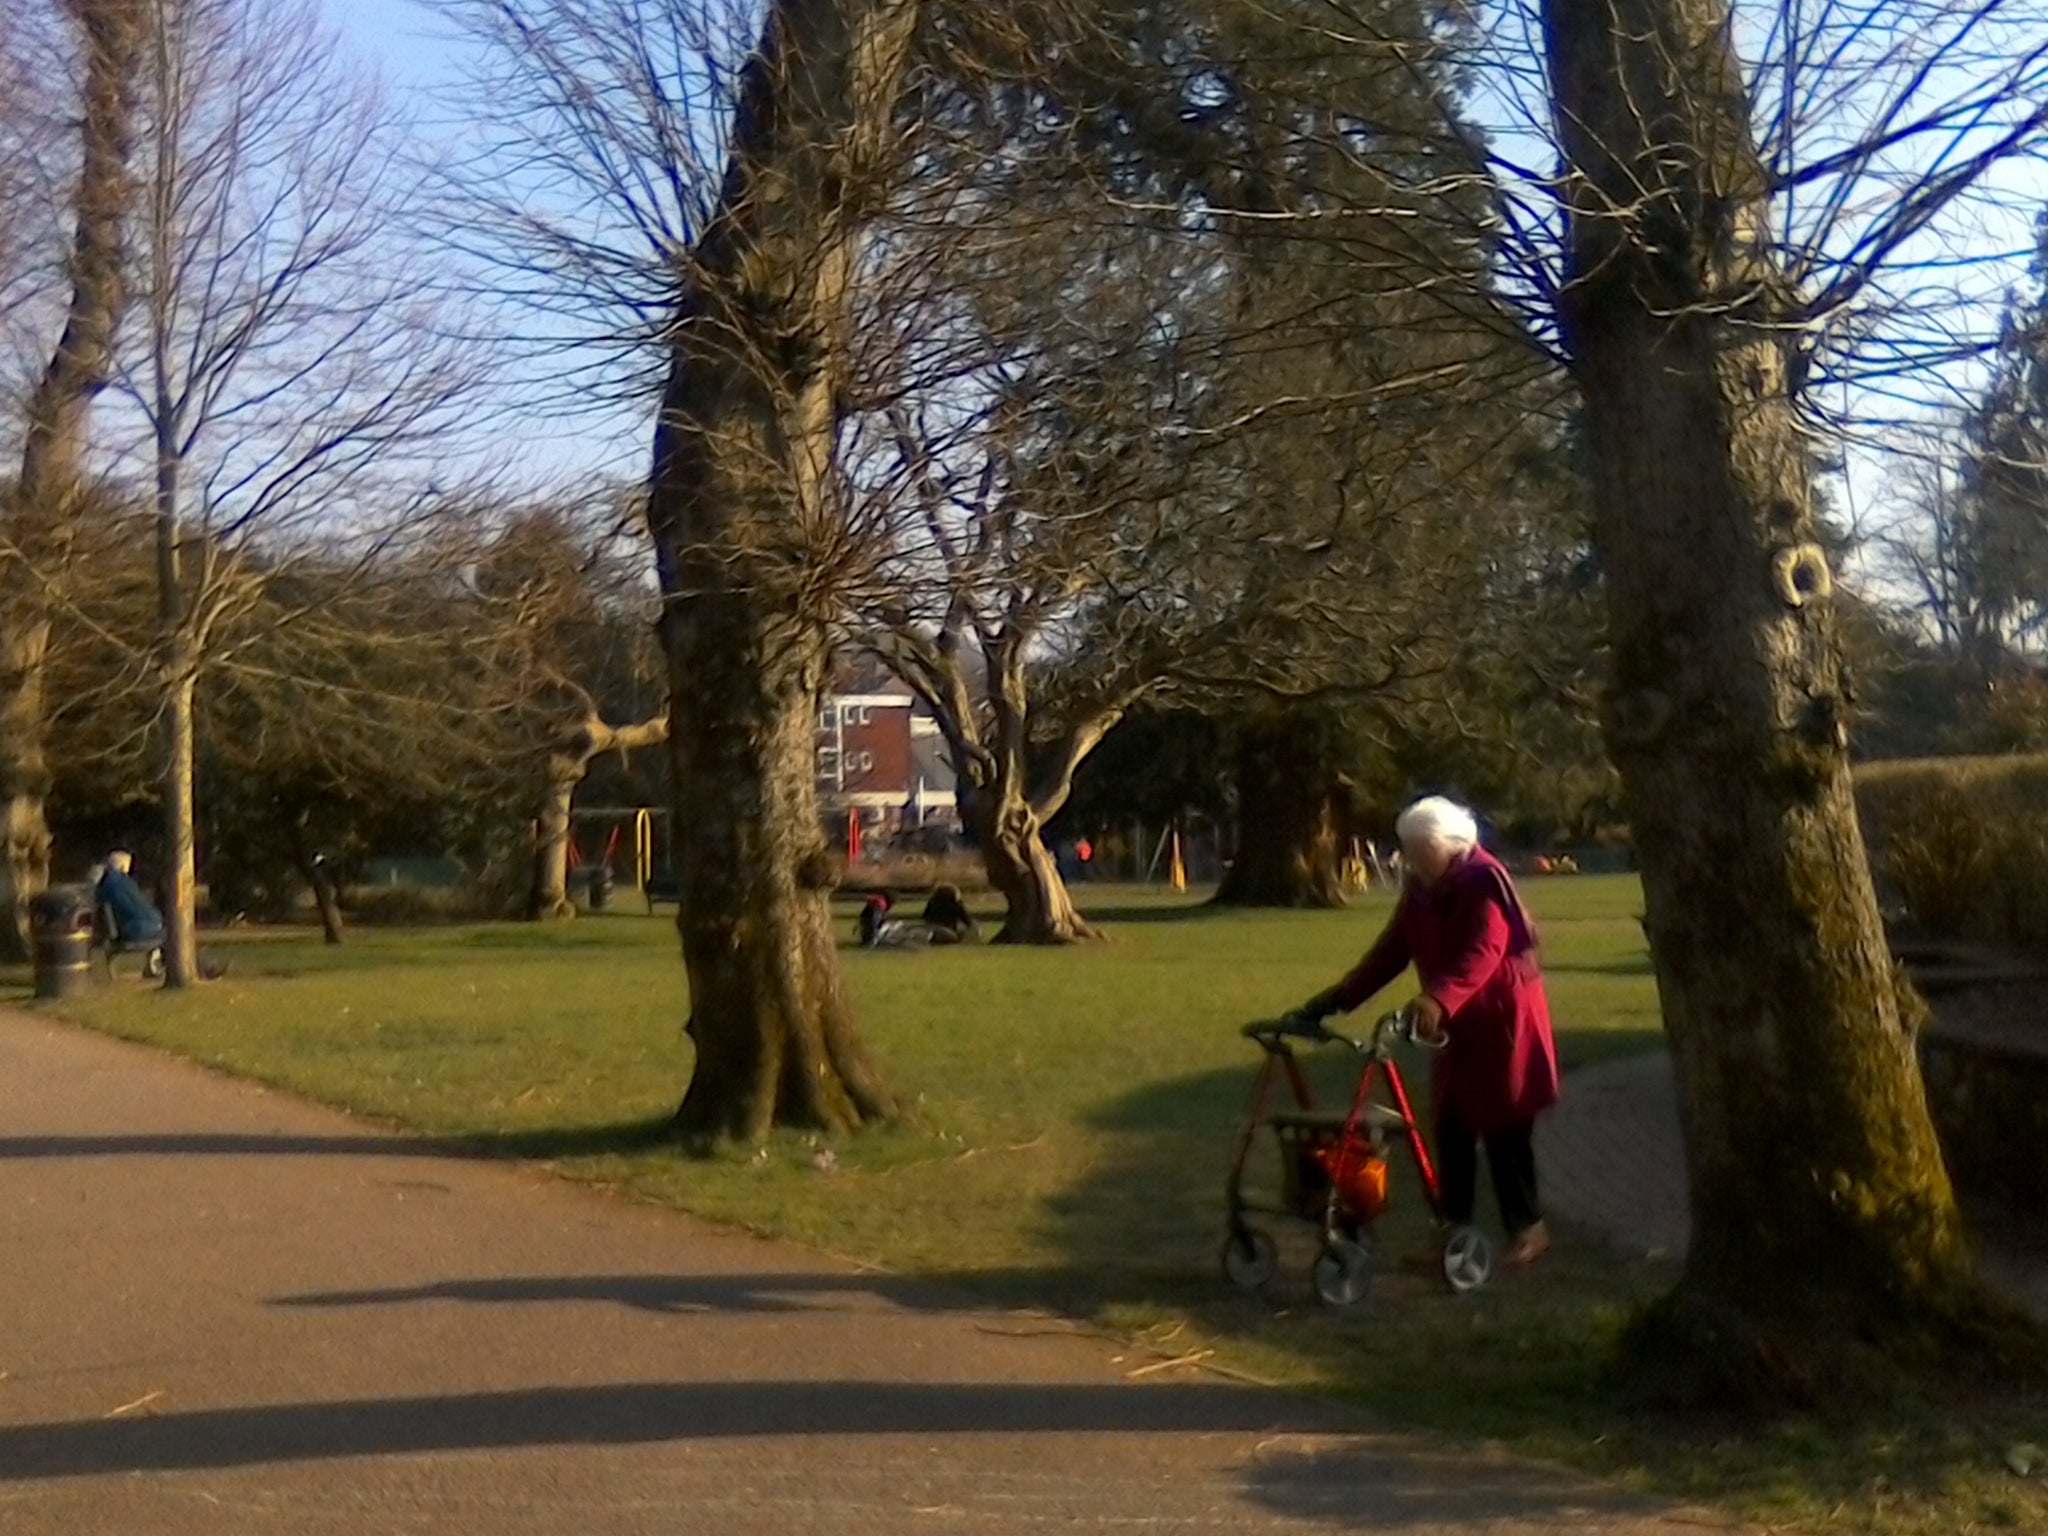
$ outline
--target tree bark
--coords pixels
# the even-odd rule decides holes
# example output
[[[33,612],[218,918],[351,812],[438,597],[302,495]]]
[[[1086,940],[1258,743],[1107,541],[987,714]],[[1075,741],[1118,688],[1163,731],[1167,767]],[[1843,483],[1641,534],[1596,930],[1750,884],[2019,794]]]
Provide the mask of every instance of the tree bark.
[[[744,69],[722,201],[693,254],[691,289],[674,318],[670,371],[657,430],[650,511],[664,601],[661,630],[670,675],[681,933],[697,1058],[676,1126],[689,1142],[758,1141],[778,1124],[841,1130],[893,1115],[896,1106],[864,1054],[841,983],[827,902],[837,872],[821,831],[815,781],[814,718],[826,680],[834,605],[819,580],[839,530],[830,478],[848,368],[849,299],[863,202],[883,195],[894,113],[917,9],[916,0],[774,0],[761,48]]]
[[[133,206],[132,160],[143,7],[140,0],[67,0],[83,56],[78,173],[68,270],[71,286],[64,329],[28,400],[21,467],[6,514],[14,554],[0,560],[0,958],[23,959],[27,953],[27,901],[49,883],[51,843],[45,808],[52,781],[45,746],[45,674],[51,634],[50,584],[63,568],[86,493],[84,466],[87,410],[109,381],[113,337],[127,296],[126,228]]]
[[[976,835],[991,884],[1006,899],[1005,921],[993,940],[1000,944],[1059,945],[1097,937],[1076,909],[1055,860],[1043,841],[1042,823],[1030,802],[1011,784],[997,784],[977,792],[974,798]]]
[[[622,727],[613,727],[591,713],[565,731],[551,750],[546,761],[544,789],[536,821],[534,871],[527,904],[527,917],[531,922],[572,918],[576,911],[567,891],[573,796],[597,758],[611,751],[623,752],[667,742],[671,722],[666,714]]]
[[[1845,745],[1849,690],[1815,517],[1812,474],[1795,411],[1793,304],[1768,254],[1764,180],[1722,0],[1545,0],[1544,18],[1561,135],[1575,179],[1561,324],[1586,405],[1598,540],[1607,583],[1614,667],[1606,723],[1642,865],[1648,933],[1680,1092],[1694,1231],[1682,1283],[1637,1337],[1666,1383],[1703,1397],[1816,1396],[1939,1343],[1975,1304],[1960,1225],[1916,1070],[1913,1009],[1888,954],[1852,801]]]
[[[571,808],[574,793],[588,769],[590,758],[551,750],[546,761],[544,788],[536,819],[533,875],[525,908],[528,921],[563,921],[576,915],[567,884],[572,827]]]
[[[164,729],[166,760],[163,780],[165,832],[164,986],[178,990],[200,981],[196,933],[195,736],[194,698],[197,680],[196,660],[180,647],[174,650],[165,676]]]
[[[1340,774],[1328,763],[1321,731],[1289,715],[1247,722],[1240,730],[1237,763],[1236,847],[1233,860],[1213,899],[1220,906],[1336,909],[1345,905],[1341,866],[1346,793]]]

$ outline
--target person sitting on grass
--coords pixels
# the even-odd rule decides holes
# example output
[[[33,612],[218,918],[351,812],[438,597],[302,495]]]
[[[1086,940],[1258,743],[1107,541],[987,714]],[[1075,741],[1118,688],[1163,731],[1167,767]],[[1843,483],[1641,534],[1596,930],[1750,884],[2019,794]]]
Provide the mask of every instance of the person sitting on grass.
[[[922,912],[922,920],[928,929],[931,943],[948,944],[979,941],[978,925],[967,908],[956,886],[949,883],[937,885]]]
[[[1508,1245],[1505,1264],[1528,1264],[1543,1254],[1551,1242],[1539,1208],[1533,1141],[1534,1119],[1558,1099],[1558,1068],[1533,924],[1506,869],[1480,845],[1472,812],[1450,799],[1428,796],[1405,809],[1395,823],[1405,870],[1402,895],[1386,928],[1359,964],[1339,984],[1319,994],[1297,1012],[1316,1019],[1357,1008],[1414,964],[1422,990],[1408,1007],[1419,1040],[1444,1046],[1434,1075],[1435,1129],[1445,1219],[1455,1227],[1471,1224],[1475,1206],[1478,1146],[1482,1139]]]
[[[114,850],[107,855],[103,871],[94,888],[94,902],[107,915],[113,940],[124,949],[145,949],[161,945],[165,937],[165,924],[161,912],[149,899],[132,875],[133,857],[125,850]]]
[[[899,948],[911,943],[914,937],[909,923],[889,915],[893,904],[888,892],[882,891],[870,895],[864,903],[856,923],[857,938],[863,948]]]

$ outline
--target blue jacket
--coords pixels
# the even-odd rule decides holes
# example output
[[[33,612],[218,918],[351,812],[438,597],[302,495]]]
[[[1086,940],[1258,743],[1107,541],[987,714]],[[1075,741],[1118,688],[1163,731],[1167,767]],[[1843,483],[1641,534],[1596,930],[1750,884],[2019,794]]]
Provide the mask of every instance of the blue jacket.
[[[96,902],[110,911],[117,939],[124,943],[138,942],[162,936],[165,930],[162,915],[131,875],[110,869],[103,873],[95,889]]]

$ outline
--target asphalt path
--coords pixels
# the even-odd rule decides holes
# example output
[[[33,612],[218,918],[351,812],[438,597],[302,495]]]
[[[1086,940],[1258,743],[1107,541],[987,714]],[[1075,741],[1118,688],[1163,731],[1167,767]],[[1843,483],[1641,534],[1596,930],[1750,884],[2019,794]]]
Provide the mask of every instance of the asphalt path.
[[[1048,1317],[1006,1311],[486,1159],[464,1157],[36,1014],[0,1011],[0,1532],[9,1535],[565,1536],[802,1533],[1121,1531],[1666,1536],[1726,1527],[1489,1451],[1371,1427],[1331,1406],[1172,1365]]]

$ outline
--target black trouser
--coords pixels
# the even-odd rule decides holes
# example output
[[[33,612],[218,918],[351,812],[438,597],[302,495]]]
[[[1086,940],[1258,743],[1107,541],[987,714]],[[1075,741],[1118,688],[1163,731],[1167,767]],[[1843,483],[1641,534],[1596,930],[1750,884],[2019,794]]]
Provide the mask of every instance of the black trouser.
[[[1504,1229],[1511,1238],[1540,1221],[1533,1139],[1534,1123],[1532,1119],[1484,1136],[1487,1161]],[[1436,1138],[1444,1217],[1453,1225],[1467,1225],[1473,1220],[1476,1193],[1479,1135],[1467,1126],[1455,1108],[1446,1103],[1436,1120]]]

